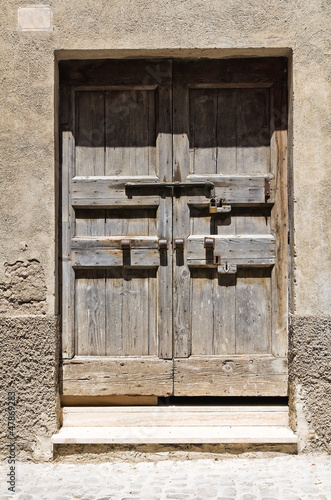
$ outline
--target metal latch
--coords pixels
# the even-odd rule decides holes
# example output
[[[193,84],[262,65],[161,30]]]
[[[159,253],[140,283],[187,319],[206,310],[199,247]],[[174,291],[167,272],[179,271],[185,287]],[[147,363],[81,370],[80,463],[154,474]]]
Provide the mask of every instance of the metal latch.
[[[122,239],[120,243],[120,246],[122,250],[130,250],[131,248],[131,240],[129,239]]]
[[[233,274],[237,273],[237,265],[235,264],[230,264],[227,262],[224,263],[219,265],[217,269],[218,273],[223,274]]]
[[[158,241],[158,248],[161,250],[167,249],[168,247],[168,240],[165,238],[159,238]]]
[[[231,205],[223,205],[223,203],[222,199],[220,200],[215,196],[210,199],[209,206],[209,213],[223,213],[230,212],[231,210]]]
[[[174,241],[174,247],[177,249],[183,249],[184,247],[184,239],[182,238],[176,238]]]

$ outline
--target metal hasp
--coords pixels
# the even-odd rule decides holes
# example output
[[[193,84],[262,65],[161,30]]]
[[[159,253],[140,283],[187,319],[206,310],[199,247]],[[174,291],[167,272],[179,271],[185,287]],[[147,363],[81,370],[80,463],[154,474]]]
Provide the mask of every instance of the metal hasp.
[[[226,213],[231,211],[231,205],[223,205],[222,199],[220,200],[219,201],[217,197],[213,197],[210,199],[209,206],[209,213]]]
[[[184,239],[182,238],[176,238],[174,241],[174,245],[176,249],[183,249],[184,247]]]
[[[131,248],[131,240],[129,239],[122,239],[120,243],[120,246],[122,250],[130,250]]]
[[[168,240],[165,238],[159,238],[158,241],[158,248],[161,250],[167,249],[168,247]]]
[[[204,248],[210,248],[214,249],[215,247],[215,240],[214,238],[206,237],[204,239]]]

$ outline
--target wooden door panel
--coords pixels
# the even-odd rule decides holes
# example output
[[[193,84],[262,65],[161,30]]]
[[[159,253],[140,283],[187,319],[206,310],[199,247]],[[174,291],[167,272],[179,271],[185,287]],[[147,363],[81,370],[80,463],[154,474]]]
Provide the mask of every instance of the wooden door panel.
[[[247,174],[253,175],[266,173],[270,172],[270,118],[269,105],[270,97],[268,88],[247,89],[243,88],[234,89],[202,88],[189,89],[189,102],[190,134],[189,138],[190,158],[190,173],[197,175],[220,174],[226,175]]]
[[[179,358],[174,360],[174,393],[178,396],[271,396],[283,396],[287,394],[288,381],[287,376],[287,358],[278,358],[271,356],[260,356],[252,355],[247,357],[231,355],[225,356],[192,356],[188,358]]]
[[[106,152],[105,175],[120,176],[148,176],[157,174],[156,155],[156,89],[144,90],[128,89],[126,90],[110,90],[105,93],[106,144]]]
[[[131,183],[172,180],[171,121],[171,63],[102,61],[88,65],[84,62],[69,62],[74,71],[69,73],[69,63],[62,63],[62,91],[63,183],[63,211],[65,211],[63,230],[63,350],[63,391],[67,394],[160,394],[167,395],[172,392],[173,383],[169,373],[169,364],[164,358],[172,358],[172,318],[164,314],[171,300],[171,271],[166,265],[172,251],[169,244],[165,254],[159,248],[159,239],[171,240],[172,216],[172,200],[157,193],[148,194],[142,189],[128,190],[126,185]],[[85,383],[78,387],[81,377],[79,369],[88,372]],[[156,376],[148,380],[144,367],[155,370]],[[103,378],[99,370],[102,365],[107,373]],[[134,381],[141,387],[128,387]],[[117,358],[124,360],[118,364]]]
[[[287,394],[287,234],[286,155],[287,120],[286,97],[286,60],[279,58],[185,61],[65,61],[60,63],[62,158],[62,283],[63,348],[62,391],[68,395],[213,395],[279,396]],[[182,184],[172,189],[154,185],[175,181]]]
[[[174,237],[184,239],[185,245],[180,256],[177,249],[174,268],[174,395],[287,395],[286,350],[279,349],[286,341],[286,302],[279,303],[280,298],[279,287],[285,297],[284,272],[287,260],[284,238],[287,216],[284,204],[286,197],[285,183],[286,173],[285,163],[286,109],[280,95],[285,92],[284,79],[287,72],[280,62],[249,60],[239,65],[238,61],[175,62],[173,69],[174,91],[174,173],[181,182],[211,181],[214,185],[209,197],[194,193],[174,199]]]
[[[160,359],[154,356],[126,357],[114,357],[110,356],[104,357],[100,356],[96,357],[88,356],[76,356],[71,360],[63,360],[61,383],[61,391],[63,395],[90,396],[125,395],[133,396],[146,395],[157,395],[161,397],[165,397],[172,394],[173,382],[173,360]]]

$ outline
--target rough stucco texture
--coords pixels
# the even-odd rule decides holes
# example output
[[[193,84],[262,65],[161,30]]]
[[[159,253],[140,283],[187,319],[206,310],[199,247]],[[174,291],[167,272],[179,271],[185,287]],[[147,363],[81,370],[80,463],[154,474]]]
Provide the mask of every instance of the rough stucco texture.
[[[8,456],[8,430],[7,426],[8,418],[8,391],[14,391],[16,402],[16,448],[17,458],[24,459],[44,460],[51,458],[51,449],[50,437],[57,429],[57,410],[58,400],[57,393],[58,337],[57,318],[44,316],[26,317],[0,318],[0,334],[1,356],[0,368],[1,378],[1,402],[0,459],[5,461]]]
[[[45,313],[46,291],[45,274],[40,264],[37,260],[34,259],[25,261],[21,260],[11,264],[5,263],[5,279],[0,282],[0,314],[10,315],[11,314],[15,315],[38,314]]]
[[[331,319],[311,317],[292,317],[290,319],[289,354],[289,373],[291,389],[291,397],[294,411],[293,420],[296,420],[296,428],[298,435],[300,450],[310,451],[315,450],[331,452],[331,365],[330,361],[331,345]]]

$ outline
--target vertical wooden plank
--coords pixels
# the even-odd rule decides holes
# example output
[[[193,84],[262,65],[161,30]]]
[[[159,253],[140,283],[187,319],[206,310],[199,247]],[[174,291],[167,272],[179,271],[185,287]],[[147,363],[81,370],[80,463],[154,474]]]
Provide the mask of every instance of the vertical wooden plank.
[[[272,305],[273,309],[272,316],[273,325],[272,352],[275,356],[287,356],[287,328],[288,306],[288,210],[287,187],[287,95],[285,83],[274,83],[272,90],[272,105],[271,127],[272,132],[271,153],[271,172],[275,177],[275,203],[271,215],[271,229],[276,238],[276,264],[273,269],[272,274]]]
[[[266,235],[271,233],[270,222],[270,207],[246,207],[242,208],[238,207],[232,210],[232,217],[235,221],[236,230],[235,234],[240,235],[248,234],[255,235]]]
[[[217,156],[218,160],[216,173],[226,175],[232,175],[236,173],[236,160],[237,152],[236,148],[237,144],[237,120],[236,105],[237,101],[236,97],[237,93],[237,89],[218,89],[218,107],[217,130],[217,141],[218,151]]]
[[[76,272],[75,303],[75,324],[76,354],[81,355],[105,355],[106,350],[105,331],[105,270],[91,270],[83,272]],[[104,92],[98,91],[85,91],[76,93],[76,143],[75,147],[76,167],[76,175],[84,175],[103,176],[105,171],[105,149],[104,104]],[[76,217],[76,236],[103,236],[105,232],[105,210],[81,210]]]
[[[123,341],[123,301],[124,297],[123,288],[123,274],[122,269],[113,268],[106,271],[106,328],[105,326],[106,334],[106,356],[124,356]]]
[[[157,356],[158,352],[157,347],[157,323],[158,317],[157,312],[157,305],[159,300],[158,296],[157,275],[157,271],[153,270],[149,270],[148,287],[148,354],[151,355]],[[172,312],[170,307],[170,312]]]
[[[71,179],[74,174],[75,148],[74,127],[75,127],[74,112],[74,93],[68,88],[64,87],[62,94],[62,103],[61,105],[63,110],[61,127],[62,133],[62,184],[61,188],[62,200],[62,283],[62,299],[61,303],[62,321],[62,355],[63,359],[69,359],[73,357],[75,352],[74,317],[74,285],[75,275],[70,261],[71,255],[71,241],[74,231],[74,212],[71,205],[70,188]]]
[[[236,275],[226,275],[218,274],[216,270],[213,270],[214,274],[214,295],[213,299],[214,307],[214,321],[213,344],[213,355],[231,354],[235,354],[236,334]]]
[[[85,270],[83,271],[76,271],[75,301],[76,349],[76,355],[106,355],[105,332],[105,270]]]
[[[271,339],[271,290],[270,269],[239,269],[237,274],[236,297],[236,354],[251,354],[270,353]]]
[[[185,245],[183,250],[177,249],[174,252],[173,264],[174,268],[173,302],[174,328],[174,357],[188,357],[191,353],[191,324],[190,301],[190,273],[187,264]],[[174,80],[174,107],[173,111],[174,123],[173,148],[174,152],[173,162],[174,166],[174,181],[185,181],[190,172],[189,141],[189,92],[188,87],[182,85]],[[188,238],[190,229],[190,211],[184,196],[173,199],[174,206],[173,215],[174,219],[173,224],[173,236],[174,240],[178,238],[186,240]]]
[[[147,306],[148,300],[146,286],[146,281],[140,271],[136,271],[123,268],[123,315],[122,319],[123,325],[123,354],[130,356],[148,354],[148,317]]]
[[[214,314],[213,277],[214,269],[197,269],[191,269],[191,283],[190,298],[191,322],[192,327],[191,334],[191,355],[209,355],[213,354],[213,348]]]
[[[155,176],[156,174],[156,91],[147,91],[147,101],[146,105],[148,106],[148,142],[146,147],[148,148],[148,175]]]
[[[217,89],[191,89],[189,92],[189,119],[189,132],[190,154],[191,159],[190,163],[190,173],[199,174],[215,174],[217,171],[217,123],[218,119],[217,114],[218,110],[217,97]]]
[[[105,166],[106,175],[130,175],[134,176],[145,175],[155,172],[155,101],[154,90],[133,90],[115,90],[106,92],[106,168]]]
[[[209,207],[198,207],[190,206],[190,235],[196,235],[215,234],[215,221],[219,218],[218,216],[214,217],[209,212]]]
[[[75,235],[79,237],[94,236],[105,236],[105,210],[102,209],[98,210],[85,209],[76,210],[75,229]]]
[[[173,355],[173,338],[172,297],[173,284],[171,271],[173,251],[172,246],[172,200],[170,196],[165,196],[160,198],[160,204],[158,209],[157,230],[157,234],[159,238],[166,238],[169,244],[166,254],[166,258],[162,260],[158,273],[158,354],[160,358],[167,359],[171,359]],[[158,109],[157,138],[156,142],[157,150],[157,175],[161,181],[172,181],[172,98],[171,87],[167,85],[160,85],[158,88]],[[169,62],[167,69],[168,74],[171,74],[171,62]]]
[[[236,172],[250,175],[259,174],[264,174],[270,172],[270,134],[269,89],[239,89],[236,91],[237,97],[236,105],[237,121],[237,161]]]
[[[96,91],[84,91],[76,93],[76,129],[75,133],[76,139],[76,145],[75,149],[76,159],[75,164],[76,170],[75,175],[81,176],[90,175],[104,175],[105,171],[104,165],[105,161],[104,146],[105,148],[104,125],[104,92]]]

